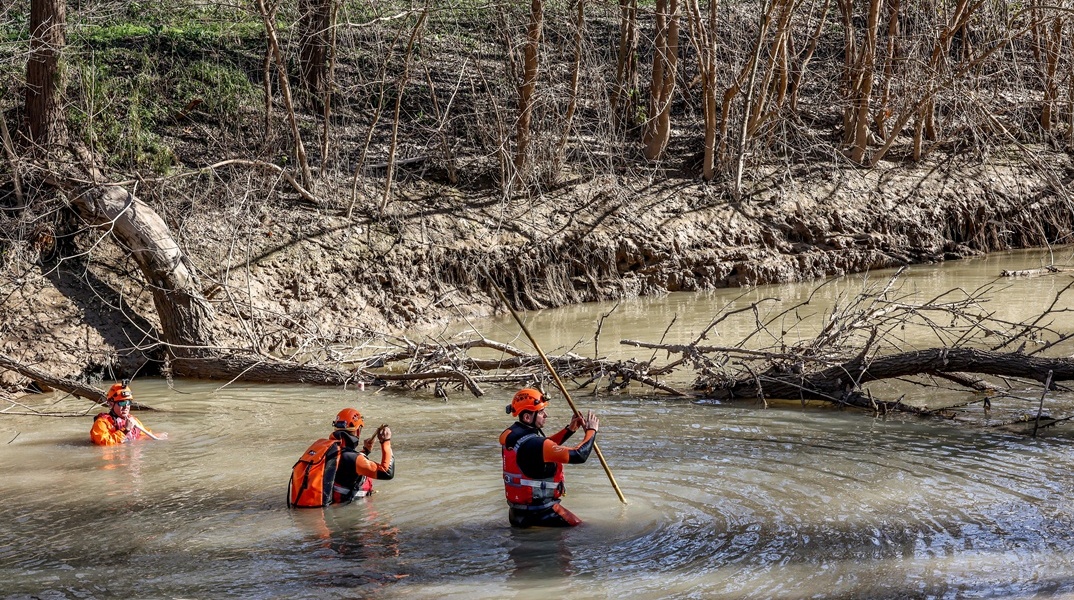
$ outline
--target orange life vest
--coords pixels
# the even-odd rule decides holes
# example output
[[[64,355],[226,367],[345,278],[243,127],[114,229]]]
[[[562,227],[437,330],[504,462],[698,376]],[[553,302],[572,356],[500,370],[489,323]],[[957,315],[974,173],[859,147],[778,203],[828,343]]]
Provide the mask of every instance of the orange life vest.
[[[110,412],[103,412],[96,415],[94,421],[103,420],[107,422],[109,426],[109,437],[117,432],[121,432],[128,422],[132,425],[128,433],[121,438],[115,438],[115,443],[124,443],[139,439],[144,436],[144,426],[133,417],[121,418]],[[94,434],[91,430],[91,440]],[[103,443],[96,440],[93,443]]]
[[[543,461],[543,445],[546,438],[535,432],[518,436],[522,431],[513,427],[507,438],[507,443],[502,446],[503,472],[506,499],[512,508],[524,510],[543,510],[552,506],[563,496],[565,482],[563,465],[559,463],[548,463]],[[543,463],[543,473],[524,473],[519,464],[519,450],[527,444],[526,453],[538,452],[536,458]],[[522,462],[530,463],[534,457],[530,456]]]

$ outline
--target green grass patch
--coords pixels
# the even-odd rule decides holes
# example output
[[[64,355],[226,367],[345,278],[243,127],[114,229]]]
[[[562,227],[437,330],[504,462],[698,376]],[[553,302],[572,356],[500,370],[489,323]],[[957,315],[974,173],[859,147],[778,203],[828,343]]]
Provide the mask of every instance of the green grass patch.
[[[189,22],[181,26],[160,26],[141,23],[119,23],[82,29],[71,40],[68,50],[68,96],[72,101],[68,116],[75,131],[118,168],[134,168],[165,172],[178,162],[167,136],[183,109],[196,99],[201,101],[184,119],[236,122],[245,108],[261,106],[260,69],[264,43],[259,23],[218,23],[202,24]]]

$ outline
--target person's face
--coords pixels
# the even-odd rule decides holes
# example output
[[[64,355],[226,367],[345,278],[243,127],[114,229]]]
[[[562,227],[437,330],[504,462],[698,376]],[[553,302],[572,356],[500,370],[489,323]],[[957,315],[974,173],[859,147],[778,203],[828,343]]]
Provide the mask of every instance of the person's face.
[[[116,415],[125,418],[129,416],[130,412],[131,400],[122,400],[114,401],[112,405],[112,412]]]
[[[534,414],[534,423],[535,427],[539,428],[543,428],[547,415],[546,410],[543,409],[538,411]]]

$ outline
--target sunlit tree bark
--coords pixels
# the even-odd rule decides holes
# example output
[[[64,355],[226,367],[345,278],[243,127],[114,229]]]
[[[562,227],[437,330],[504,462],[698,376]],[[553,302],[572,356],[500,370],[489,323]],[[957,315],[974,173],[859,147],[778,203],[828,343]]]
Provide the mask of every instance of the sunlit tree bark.
[[[163,219],[150,207],[120,186],[94,186],[75,196],[72,205],[87,224],[112,235],[136,262],[149,285],[161,326],[160,339],[167,345],[169,355],[175,357],[194,357],[206,355],[214,344],[210,327],[213,317],[212,307],[203,296],[194,273]]]
[[[839,5],[842,12],[844,29],[844,46],[846,54],[846,95],[848,104],[844,118],[844,137],[848,147],[848,157],[857,164],[864,160],[868,148],[869,118],[873,87],[876,75],[875,71],[878,29],[880,9],[880,0],[869,0],[864,26],[865,40],[859,45],[855,33],[855,12],[854,0],[840,0]]]
[[[899,19],[901,7],[901,0],[887,0],[886,4],[887,8],[888,19],[885,50],[883,56],[882,81],[879,101],[873,113],[872,119],[878,135],[882,138],[886,138],[888,134],[887,121],[892,114],[891,103],[892,99],[891,90],[897,67],[900,30]]]
[[[531,125],[533,109],[534,96],[539,68],[539,52],[543,26],[543,16],[544,4],[543,0],[532,0],[526,42],[524,50],[523,79],[519,88],[518,120],[516,130],[516,152],[514,162],[516,177],[521,177],[525,173],[527,165],[527,156],[531,140]]]
[[[1061,47],[1064,37],[1065,18],[1057,16],[1051,19],[1051,24],[1047,31],[1044,45],[1045,49],[1043,68],[1043,93],[1040,122],[1043,131],[1051,131],[1059,93],[1058,84],[1058,70],[1061,53]]]
[[[771,40],[763,51],[767,58],[762,74],[762,81],[755,87],[748,125],[748,136],[753,137],[763,124],[775,117],[784,106],[788,93],[789,83],[791,42],[792,38],[791,19],[798,5],[798,0],[774,0],[765,14],[762,23],[762,31],[767,32],[771,29]]]
[[[971,4],[969,0],[959,0],[934,41],[927,71],[927,85],[932,86],[949,70],[947,65],[953,38],[956,32],[962,29],[978,8],[982,6],[985,0],[977,0]],[[924,140],[936,140],[939,135],[935,112],[935,100],[929,97],[921,106],[918,112],[913,141],[913,157],[916,162],[924,156]]]
[[[789,84],[789,106],[792,113],[797,113],[799,94],[809,63],[814,55],[821,36],[824,31],[831,0],[824,0],[814,26],[810,29],[811,33],[805,48],[796,58],[793,68],[793,72]]]
[[[66,122],[64,116],[62,70],[60,66],[61,56],[65,46],[66,4],[64,0],[33,0],[31,4],[30,27],[30,46],[26,72],[27,82],[25,100],[27,128],[30,141],[40,150],[48,151],[48,147],[65,144],[67,135]]]
[[[645,158],[656,161],[666,147],[670,137],[670,118],[671,100],[676,86],[679,34],[680,11],[678,0],[657,0],[655,10],[655,22],[653,70],[646,126],[643,138]]]

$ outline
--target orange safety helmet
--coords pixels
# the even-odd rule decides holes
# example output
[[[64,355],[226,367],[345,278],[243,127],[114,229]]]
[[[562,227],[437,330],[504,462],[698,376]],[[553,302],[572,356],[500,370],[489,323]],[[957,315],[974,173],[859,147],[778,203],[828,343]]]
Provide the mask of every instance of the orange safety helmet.
[[[527,388],[519,391],[515,394],[510,405],[506,406],[506,413],[516,416],[525,411],[531,411],[536,412],[542,410],[548,405],[549,401],[543,393],[535,389]]]
[[[111,386],[106,395],[106,400],[109,402],[113,402],[123,400],[132,401],[132,394],[125,384],[121,383],[118,383]]]
[[[364,425],[364,421],[362,415],[355,409],[351,408],[347,408],[340,411],[333,422],[333,426],[337,429],[356,430]]]

